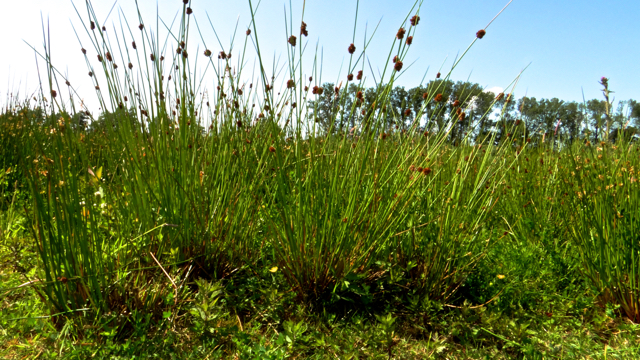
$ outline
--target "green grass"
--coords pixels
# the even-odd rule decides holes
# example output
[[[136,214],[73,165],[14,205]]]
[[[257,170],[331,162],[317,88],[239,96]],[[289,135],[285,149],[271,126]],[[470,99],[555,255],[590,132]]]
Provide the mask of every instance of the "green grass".
[[[162,39],[123,18],[117,39],[110,39],[101,29],[90,2],[78,33],[94,47],[83,52],[93,77],[104,114],[85,124],[72,87],[60,88],[67,80],[48,59],[49,48],[39,52],[46,65],[48,85],[34,103],[9,103],[0,116],[2,164],[0,179],[1,302],[0,349],[4,358],[174,358],[179,359],[388,358],[629,358],[638,354],[638,247],[638,145],[623,142],[591,144],[548,141],[528,144],[524,124],[509,121],[507,137],[471,138],[478,123],[465,124],[463,137],[458,122],[470,108],[471,91],[459,94],[460,105],[445,107],[436,81],[414,119],[428,118],[426,124],[415,121],[399,129],[400,115],[387,112],[395,82],[410,54],[407,37],[415,34],[422,1],[415,2],[394,40],[381,79],[360,101],[349,101],[347,91],[335,90],[336,112],[318,108],[320,61],[317,55],[309,69],[304,66],[304,45],[294,29],[294,14],[288,12],[287,74],[279,80],[265,69],[258,41],[259,25],[252,21],[248,32],[229,43],[225,56],[191,53],[190,32],[196,21],[185,3],[179,24]],[[206,61],[217,77],[210,99],[199,97],[202,79],[190,78],[197,59]],[[364,72],[369,37],[350,54],[348,74]],[[242,67],[250,47],[255,47],[261,73],[250,80]],[[366,77],[346,79],[358,92],[366,89]],[[353,119],[354,127],[343,127],[344,119]],[[236,40],[244,51],[237,55]]]

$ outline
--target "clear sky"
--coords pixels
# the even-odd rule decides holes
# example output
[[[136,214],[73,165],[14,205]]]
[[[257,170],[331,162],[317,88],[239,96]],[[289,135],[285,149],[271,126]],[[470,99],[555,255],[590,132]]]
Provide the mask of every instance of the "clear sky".
[[[506,88],[528,64],[518,84],[515,96],[556,97],[565,100],[582,101],[582,90],[587,99],[601,98],[599,79],[606,76],[617,100],[640,99],[640,0],[515,0],[487,30],[487,35],[476,43],[452,74],[452,80],[470,80],[488,88]],[[77,91],[87,97],[84,101],[95,106],[95,96],[72,24],[78,29],[84,48],[91,48],[70,0],[32,0],[10,1],[4,0],[0,12],[0,31],[4,39],[0,61],[0,96],[2,103],[9,92],[30,93],[37,89],[38,80],[34,54],[25,41],[41,49],[43,40],[41,16],[49,23],[53,64],[68,76]],[[356,45],[360,52],[366,31],[369,36],[379,21],[381,23],[366,55],[375,72],[383,68],[394,37],[413,4],[413,0],[361,0],[358,18],[355,22],[356,0],[329,1],[307,0],[304,18],[309,30],[306,70],[311,71],[311,61],[316,44],[323,53],[323,82],[338,80],[340,67],[349,64],[347,48],[352,41],[354,23],[357,24]],[[399,84],[408,87],[418,86],[426,71],[427,79],[432,79],[441,67],[447,73],[455,57],[474,40],[476,31],[484,28],[509,0],[469,0],[437,1],[425,0],[420,13],[421,19],[406,64],[416,61],[399,80]],[[248,0],[193,0],[191,7],[204,35],[207,46],[216,54],[220,50],[207,19],[208,14],[223,44],[228,46],[237,20],[239,29],[235,48],[241,47],[250,19]],[[286,61],[285,8],[289,8],[289,0],[262,0],[257,15],[258,34],[263,55],[271,61],[274,57]],[[182,8],[182,0],[138,0],[145,23],[155,29],[156,9],[162,19],[169,24]],[[115,9],[105,23],[112,37],[121,11],[134,27],[138,24],[134,0],[117,0]],[[99,19],[103,22],[115,0],[94,0],[93,4]],[[294,32],[298,34],[303,0],[291,0],[293,4]],[[194,30],[189,48],[192,55],[199,45],[198,55],[202,58],[203,44]],[[85,0],[74,0],[86,22]],[[250,54],[246,67],[251,70],[254,63]],[[367,63],[364,74],[371,80],[371,72]],[[95,61],[95,50],[90,50],[90,60]],[[339,80],[344,80],[346,73],[343,68]]]

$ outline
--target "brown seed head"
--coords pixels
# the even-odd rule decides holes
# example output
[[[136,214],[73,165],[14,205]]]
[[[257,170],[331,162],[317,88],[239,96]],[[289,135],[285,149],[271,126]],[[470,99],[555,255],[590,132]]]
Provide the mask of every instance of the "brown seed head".
[[[288,42],[290,45],[295,47],[296,45],[297,38],[295,36],[291,35],[288,40]]]
[[[106,27],[104,26],[102,26],[102,30],[105,31],[106,31]]]
[[[189,15],[193,13],[193,10],[189,7],[187,7],[186,11],[187,15]]]
[[[499,93],[496,97],[496,101],[501,101],[504,97],[506,95],[503,92]]]
[[[96,27],[94,22],[92,21],[91,20],[90,25],[91,30],[94,30],[95,28]]]
[[[347,78],[348,81],[352,81],[354,77],[354,76],[353,74],[349,74],[347,77]]]
[[[82,48],[81,50],[83,54],[86,54],[86,49]]]
[[[443,99],[443,95],[440,93],[436,95],[434,99],[437,102],[441,102]]]
[[[143,24],[140,24],[139,27],[140,30],[143,30],[144,26]]]
[[[486,31],[483,29],[479,30],[476,34],[476,36],[478,39],[482,39],[486,34]]]
[[[394,64],[398,61],[398,57],[396,54],[392,60],[392,61]]]
[[[456,107],[460,106],[460,102],[459,100],[455,100],[452,105],[455,107]]]
[[[420,17],[418,15],[414,15],[410,20],[411,25],[414,26],[418,25],[419,21],[420,21]]]
[[[404,112],[404,116],[407,117],[411,115],[412,113],[411,109],[406,109]]]
[[[107,60],[111,62],[113,61],[110,52],[106,52],[105,56]]]
[[[186,50],[183,50],[182,53],[183,58],[187,58],[188,56],[188,54]]]
[[[150,54],[150,59],[151,61],[155,61],[155,57],[154,54]]]
[[[461,112],[459,115],[459,121],[463,121],[466,117],[466,113],[465,112]]]
[[[403,66],[403,62],[398,60],[398,62],[397,60],[394,66],[394,69],[399,72],[402,68]]]
[[[407,31],[403,28],[400,28],[397,33],[396,35],[397,39],[401,40],[403,39],[406,32]]]
[[[132,69],[133,68],[133,64],[131,63],[129,63],[128,66],[129,69]]]
[[[439,71],[436,75],[436,79],[440,78],[441,74]]]
[[[410,37],[407,37],[406,43],[407,45],[411,45],[413,40],[413,36],[408,36]]]
[[[211,51],[207,49],[208,50],[205,50],[204,54],[206,57],[210,57],[212,53]]]
[[[275,153],[276,150],[275,147],[271,146],[270,145],[269,150],[270,152]]]
[[[424,92],[422,96],[423,99],[426,100],[428,98],[429,94],[428,92]]]
[[[291,79],[287,81],[287,88],[291,88],[295,87],[295,81],[292,79]]]
[[[132,44],[133,49],[137,49],[137,47],[135,41],[133,41]]]
[[[428,167],[427,167],[423,169],[423,174],[425,175],[429,175],[432,171],[432,169]]]
[[[186,6],[189,2],[189,0],[183,0],[183,2]]]
[[[361,70],[359,71],[358,72],[356,79],[357,77],[357,80],[361,80],[363,76],[363,71]]]
[[[101,62],[103,61],[103,59],[101,55],[97,55],[98,61]]]
[[[51,90],[51,94],[52,98],[53,98],[57,97],[57,92],[55,90]]]
[[[363,100],[364,98],[363,93],[362,91],[358,91],[356,95],[356,98],[360,100]]]
[[[247,29],[246,34],[248,37],[251,33],[251,29]]]
[[[68,80],[64,83],[68,86],[70,86],[70,82]]]
[[[354,44],[352,42],[348,48],[348,52],[351,54],[353,54],[356,50],[356,48]]]
[[[301,30],[300,34],[306,36],[308,36],[307,25],[304,21],[303,21],[300,28]]]

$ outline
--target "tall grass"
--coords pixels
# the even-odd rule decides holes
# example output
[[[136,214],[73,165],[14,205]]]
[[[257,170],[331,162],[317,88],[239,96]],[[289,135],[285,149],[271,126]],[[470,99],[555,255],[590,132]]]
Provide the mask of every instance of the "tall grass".
[[[459,107],[447,117],[449,124],[435,124],[426,114],[427,103],[454,100],[442,98],[437,87],[430,90],[410,129],[395,129],[387,120],[390,93],[410,54],[409,36],[415,36],[422,1],[416,1],[395,35],[373,98],[346,107],[346,91],[336,88],[334,101],[344,106],[333,114],[328,127],[319,127],[314,85],[321,63],[316,55],[309,71],[303,65],[304,46],[294,24],[301,23],[301,36],[305,32],[304,15],[294,22],[291,11],[288,17],[288,71],[277,94],[275,74],[268,73],[260,50],[255,8],[251,5],[252,23],[244,38],[243,53],[233,52],[233,59],[239,59],[235,68],[230,56],[233,43],[217,56],[205,46],[204,59],[217,76],[211,98],[200,97],[202,79],[190,77],[202,55],[190,52],[189,42],[195,18],[186,2],[177,29],[169,29],[166,39],[157,38],[139,13],[139,26],[131,24],[123,15],[120,30],[112,36],[103,30],[89,1],[81,27],[92,46],[81,44],[89,71],[103,75],[93,77],[97,98],[110,115],[91,121],[91,132],[72,122],[81,110],[73,100],[73,89],[63,90],[58,86],[66,80],[51,62],[47,45],[42,55],[46,62],[49,88],[42,91],[41,102],[50,97],[49,116],[43,130],[24,144],[24,153],[33,155],[23,163],[33,198],[34,235],[44,266],[44,294],[57,311],[90,310],[100,315],[112,312],[127,313],[144,311],[158,315],[163,302],[179,312],[179,300],[189,277],[228,277],[241,270],[264,266],[283,272],[290,286],[301,299],[314,300],[347,285],[354,274],[375,282],[388,263],[406,270],[418,295],[445,302],[453,295],[485,252],[495,230],[484,225],[500,199],[499,187],[513,143],[492,138],[476,144],[467,137],[455,147],[447,141],[466,109]],[[260,78],[249,80],[242,72],[249,44],[257,50]],[[349,75],[363,71],[369,38],[359,52],[350,46]],[[347,130],[336,125],[345,117],[356,117],[359,125]],[[346,79],[364,90],[366,76]],[[62,101],[62,93],[68,93],[70,101]]]
[[[580,152],[572,152],[563,185],[566,193],[572,195],[570,204],[574,213],[571,228],[572,233],[578,244],[585,275],[589,278],[598,293],[603,305],[610,303],[617,305],[634,323],[640,321],[640,285],[639,281],[640,237],[640,193],[637,170],[639,165],[638,146],[622,140],[615,144],[605,142],[581,147]]]

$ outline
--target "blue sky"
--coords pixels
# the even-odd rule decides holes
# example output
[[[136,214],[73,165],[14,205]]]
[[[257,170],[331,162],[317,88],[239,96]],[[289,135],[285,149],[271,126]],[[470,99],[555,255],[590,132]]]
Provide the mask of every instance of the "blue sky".
[[[515,0],[487,30],[487,35],[476,43],[451,75],[452,80],[470,80],[488,88],[506,88],[528,64],[515,92],[518,97],[523,95],[581,101],[583,89],[586,99],[601,98],[599,79],[606,76],[617,100],[640,99],[640,21],[640,1]],[[38,84],[34,53],[23,41],[41,48],[42,41],[41,14],[50,24],[54,64],[66,74],[80,93],[87,95],[86,102],[95,105],[95,96],[87,75],[88,70],[79,50],[80,46],[71,26],[81,24],[69,0],[23,0],[4,3],[0,15],[0,33],[4,34],[3,55],[0,60],[0,96],[3,100],[8,92],[20,90],[22,94],[34,91]],[[356,45],[361,50],[366,29],[368,36],[380,21],[367,55],[375,72],[383,68],[394,36],[413,5],[413,0],[361,0],[358,18],[355,22],[356,0],[318,1],[308,0],[304,18],[309,30],[306,69],[309,74],[316,43],[324,56],[322,81],[345,80],[346,72],[339,73],[341,63],[345,68],[349,60],[347,49],[352,40],[354,22],[357,24]],[[442,73],[448,72],[455,57],[474,40],[476,31],[485,27],[509,0],[489,0],[431,1],[425,0],[420,13],[421,19],[405,64],[416,61],[399,80],[399,84],[408,87],[418,86],[426,71],[427,79],[432,79],[442,66]],[[215,53],[220,50],[206,17],[208,13],[224,45],[228,46],[237,20],[240,28],[235,48],[241,47],[250,18],[248,1],[192,0],[192,7],[204,34],[207,45]],[[262,53],[269,60],[280,57],[280,65],[286,60],[285,9],[289,7],[289,0],[262,0],[257,16],[258,32]],[[147,26],[155,22],[156,8],[164,20],[170,22],[181,8],[182,0],[138,1]],[[137,23],[134,0],[118,0],[116,8],[106,23],[111,34],[120,9],[135,27]],[[99,19],[105,18],[113,4],[113,0],[93,1]],[[293,0],[294,31],[298,32],[302,8],[300,0]],[[194,53],[198,44],[203,49],[199,36],[193,31],[190,53]],[[252,70],[254,50],[250,48],[246,67]],[[371,80],[371,72],[367,64],[364,74]],[[84,1],[76,0],[78,7],[84,9]],[[86,35],[81,35],[87,49]]]

